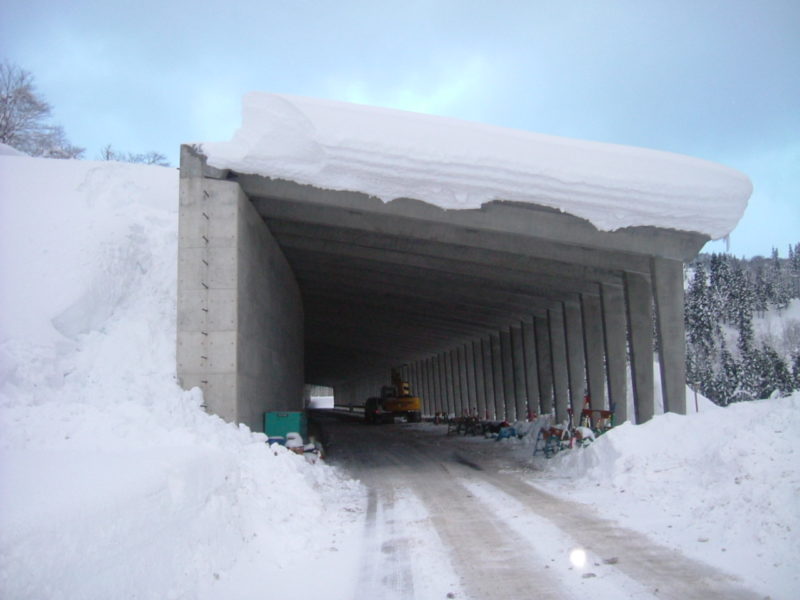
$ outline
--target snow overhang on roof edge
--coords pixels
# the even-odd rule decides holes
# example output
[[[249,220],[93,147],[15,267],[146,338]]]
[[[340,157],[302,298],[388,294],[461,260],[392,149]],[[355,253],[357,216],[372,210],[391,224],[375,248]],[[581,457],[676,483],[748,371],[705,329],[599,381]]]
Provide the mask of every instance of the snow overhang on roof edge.
[[[374,196],[386,202],[398,198],[413,198],[447,209],[473,209],[493,200],[525,202],[548,206],[590,221],[598,230],[611,231],[627,227],[649,226],[701,233],[715,240],[727,236],[741,219],[753,189],[747,175],[716,163],[669,152],[564,138],[417,113],[310,98],[254,92],[243,97],[243,125],[228,142],[202,143],[210,166],[290,181],[326,189],[359,192]]]

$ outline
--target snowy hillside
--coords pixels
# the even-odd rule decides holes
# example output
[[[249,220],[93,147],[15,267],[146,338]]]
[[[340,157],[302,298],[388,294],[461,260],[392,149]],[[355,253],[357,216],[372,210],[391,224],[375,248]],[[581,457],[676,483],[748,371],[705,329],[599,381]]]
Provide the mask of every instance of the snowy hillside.
[[[364,547],[364,493],[361,486],[340,476],[336,470],[266,446],[264,437],[204,413],[198,394],[181,390],[176,384],[174,356],[177,224],[177,170],[124,164],[50,160],[0,155],[0,480],[0,598],[234,598],[279,597],[353,598]],[[699,415],[660,415],[643,426],[620,425],[588,448],[562,453],[552,460],[531,457],[531,444],[474,440],[474,450],[516,454],[531,483],[593,506],[600,515],[740,576],[745,583],[775,600],[797,598],[800,582],[795,565],[800,561],[800,463],[796,452],[800,418],[800,394],[789,398],[745,403],[722,409],[702,404]],[[421,563],[442,565],[441,555],[424,553],[432,524],[410,508],[396,518],[416,525],[404,533],[414,538]],[[440,570],[434,574],[444,582],[453,576]],[[444,433],[424,423],[436,436]],[[496,494],[497,511],[505,510]]]
[[[289,591],[307,559],[314,557],[331,538],[360,518],[361,492],[356,484],[343,480],[330,468],[310,465],[300,456],[266,448],[265,438],[204,413],[198,394],[180,391],[175,378],[175,321],[178,175],[175,169],[124,164],[64,161],[0,155],[0,361],[0,597],[9,598],[157,598],[235,598],[237,591],[269,578],[271,589]],[[327,567],[348,572],[346,552]],[[245,567],[257,559],[258,570]]]

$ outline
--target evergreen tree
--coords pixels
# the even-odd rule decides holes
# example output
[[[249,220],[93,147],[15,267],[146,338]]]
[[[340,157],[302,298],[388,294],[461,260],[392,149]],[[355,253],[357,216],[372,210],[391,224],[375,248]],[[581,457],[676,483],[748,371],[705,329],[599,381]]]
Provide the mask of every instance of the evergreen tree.
[[[800,243],[797,243],[794,248],[790,247],[788,270],[789,271],[788,275],[789,281],[787,285],[790,298],[800,298]]]
[[[687,378],[698,386],[704,395],[711,398],[714,378],[713,367],[715,360],[715,335],[716,329],[715,316],[711,308],[710,300],[711,296],[708,289],[705,270],[702,264],[697,264],[693,278],[685,297],[685,321],[687,340]]]
[[[714,252],[711,256],[709,267],[709,288],[711,296],[710,302],[715,313],[721,316],[728,323],[734,322],[729,317],[726,311],[719,311],[727,304],[730,293],[731,277],[731,272],[730,267],[724,255],[719,255]]]
[[[754,294],[752,285],[745,275],[743,267],[740,261],[733,259],[730,268],[729,282],[727,288],[727,295],[724,301],[723,310],[727,322],[735,325],[740,326],[743,315],[750,315],[746,317],[751,323],[754,304]]]
[[[793,386],[792,377],[786,364],[772,347],[764,345],[756,355],[756,361],[759,378],[759,382],[756,397],[762,399],[770,397],[777,390],[781,395],[785,395],[792,391]]]
[[[755,281],[753,287],[753,307],[754,311],[762,315],[766,312],[769,303],[774,295],[771,282],[765,275],[764,268],[760,265],[756,270]]]
[[[792,382],[794,390],[800,390],[800,349],[795,350],[792,356]]]
[[[734,397],[739,386],[737,366],[732,356],[725,346],[724,340],[721,347],[720,358],[721,366],[715,378],[714,386],[715,396],[714,400],[718,404],[724,406],[730,403]]]
[[[740,392],[750,399],[758,398],[761,391],[761,379],[758,361],[758,353],[754,347],[754,335],[752,321],[752,302],[747,300],[747,296],[742,293],[737,304],[737,322],[739,333],[737,345],[739,356],[737,367]]]
[[[773,248],[771,261],[767,270],[766,277],[768,288],[768,300],[770,304],[779,310],[786,309],[791,298],[790,284],[784,276],[781,261],[779,257],[777,248]]]
[[[794,389],[800,389],[800,350],[792,333],[795,328],[784,326],[783,336],[768,344],[755,336],[753,313],[785,308],[794,297],[800,297],[800,243],[789,247],[789,259],[781,259],[775,248],[769,258],[758,257],[740,260],[725,254],[700,255],[693,264],[694,272],[685,292],[685,316],[687,351],[687,381],[716,403],[723,405],[733,402],[767,397],[775,393],[787,394]],[[738,334],[735,351],[727,349],[722,330],[725,325],[734,327]],[[776,348],[795,348],[790,357],[780,355]]]

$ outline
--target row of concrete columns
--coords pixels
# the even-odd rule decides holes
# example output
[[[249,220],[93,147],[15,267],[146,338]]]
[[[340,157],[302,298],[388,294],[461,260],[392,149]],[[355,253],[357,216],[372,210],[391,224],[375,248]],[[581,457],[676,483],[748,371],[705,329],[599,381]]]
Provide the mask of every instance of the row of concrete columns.
[[[459,343],[446,350],[401,366],[413,390],[424,399],[424,413],[429,416],[437,413],[458,416],[475,414],[482,418],[513,421],[526,419],[535,414],[553,414],[558,422],[566,419],[570,407],[577,413],[582,409],[585,395],[590,398],[592,409],[600,410],[614,409],[616,423],[632,419],[639,423],[650,419],[655,411],[653,359],[655,318],[664,409],[685,414],[685,355],[683,313],[683,271],[681,262],[653,258],[650,273],[625,272],[620,284],[597,283],[597,293],[577,295],[485,336]],[[354,399],[373,395],[388,378],[388,370],[336,390]],[[628,379],[632,382],[633,415],[628,414]]]

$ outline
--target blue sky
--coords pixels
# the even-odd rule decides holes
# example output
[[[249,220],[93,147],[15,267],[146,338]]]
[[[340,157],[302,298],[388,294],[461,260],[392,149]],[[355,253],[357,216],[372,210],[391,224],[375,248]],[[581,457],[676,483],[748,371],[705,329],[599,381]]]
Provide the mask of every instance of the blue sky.
[[[95,158],[106,143],[126,152],[160,151],[175,164],[181,142],[228,140],[239,124],[241,95],[254,89],[387,106],[449,116],[544,133],[666,150],[709,159],[741,170],[750,176],[756,189],[744,217],[730,237],[730,252],[740,256],[768,255],[774,246],[786,257],[788,245],[800,240],[800,0],[549,0],[474,2],[468,0],[322,1],[311,0],[216,2],[169,0],[0,0],[0,57],[33,73],[40,93],[54,106],[54,117],[74,144],[87,148],[86,158]],[[724,251],[723,241],[706,249]]]

